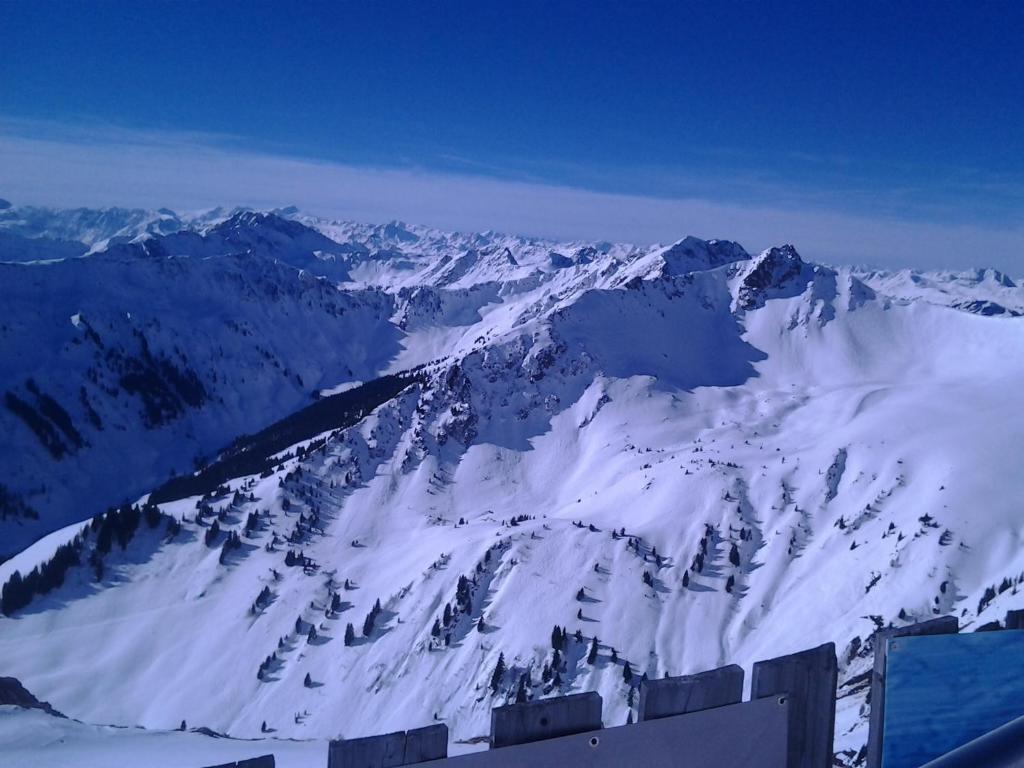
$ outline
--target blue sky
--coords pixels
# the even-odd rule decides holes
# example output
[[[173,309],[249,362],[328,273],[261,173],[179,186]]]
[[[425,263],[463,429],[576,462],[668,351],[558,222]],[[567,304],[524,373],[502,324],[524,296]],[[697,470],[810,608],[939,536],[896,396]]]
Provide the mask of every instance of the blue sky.
[[[974,262],[1024,266],[1024,3],[656,3],[274,3],[48,2],[4,2],[0,38],[0,195],[18,202],[189,205],[293,202],[330,215],[412,219],[441,226],[510,228],[534,234],[658,241],[689,233],[745,237],[756,248],[781,238],[809,244],[825,259],[952,265],[971,244],[1013,252]],[[840,233],[897,231],[907,240],[896,257],[877,246],[829,245],[828,228]],[[383,185],[374,204],[360,204],[357,185]],[[543,218],[530,211],[531,189],[546,201]],[[145,178],[136,160],[150,149]],[[152,166],[165,153],[168,167]]]

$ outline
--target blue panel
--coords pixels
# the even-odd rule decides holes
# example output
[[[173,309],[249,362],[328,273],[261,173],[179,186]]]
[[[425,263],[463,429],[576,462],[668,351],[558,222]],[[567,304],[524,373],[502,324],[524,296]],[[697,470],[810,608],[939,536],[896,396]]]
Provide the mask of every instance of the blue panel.
[[[916,768],[1024,714],[1024,631],[1009,631],[896,638],[888,640],[887,653],[882,768]]]

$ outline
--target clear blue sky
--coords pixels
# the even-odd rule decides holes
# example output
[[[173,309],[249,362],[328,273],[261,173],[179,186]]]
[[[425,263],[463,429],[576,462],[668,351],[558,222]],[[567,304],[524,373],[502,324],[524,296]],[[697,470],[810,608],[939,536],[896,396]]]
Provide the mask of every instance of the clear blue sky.
[[[329,161],[350,167],[406,170],[552,185],[649,198],[683,198],[907,221],[1018,231],[1024,203],[1024,2],[752,3],[625,2],[399,3],[53,2],[2,0],[0,12],[0,116],[10,121],[5,131],[24,134],[85,125],[178,135],[237,151]]]

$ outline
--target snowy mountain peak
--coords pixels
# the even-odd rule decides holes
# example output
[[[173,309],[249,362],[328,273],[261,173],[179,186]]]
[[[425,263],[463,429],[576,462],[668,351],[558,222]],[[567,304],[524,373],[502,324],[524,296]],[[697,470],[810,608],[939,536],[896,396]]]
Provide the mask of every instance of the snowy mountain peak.
[[[754,258],[746,268],[739,288],[737,306],[745,311],[763,306],[768,298],[789,293],[794,290],[801,292],[812,276],[815,268],[806,264],[801,258],[793,246],[788,244],[767,249]]]
[[[691,272],[712,269],[734,262],[747,260],[751,256],[737,243],[725,240],[704,240],[692,236],[688,236],[664,249],[659,255],[662,265],[661,274],[668,276],[682,275]]]

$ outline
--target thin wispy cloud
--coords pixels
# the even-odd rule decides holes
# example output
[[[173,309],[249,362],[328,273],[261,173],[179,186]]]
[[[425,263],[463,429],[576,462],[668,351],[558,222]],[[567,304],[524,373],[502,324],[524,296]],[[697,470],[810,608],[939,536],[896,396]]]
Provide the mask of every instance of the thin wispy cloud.
[[[650,197],[412,167],[400,168],[366,167],[246,150],[240,137],[164,131],[137,131],[109,125],[65,126],[21,120],[0,120],[0,196],[19,204],[66,206],[144,206],[192,210],[220,205],[266,207],[293,205],[322,216],[376,222],[398,219],[454,230],[496,230],[563,239],[601,239],[640,243],[669,242],[688,234],[737,240],[751,251],[790,241],[808,258],[829,263],[856,263],[890,267],[947,268],[996,267],[1015,275],[1024,273],[1024,229],[888,216],[870,216],[825,206],[808,196],[807,207],[794,206],[797,190],[788,190],[784,204],[724,202],[708,196]]]

